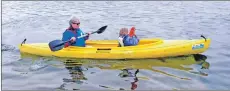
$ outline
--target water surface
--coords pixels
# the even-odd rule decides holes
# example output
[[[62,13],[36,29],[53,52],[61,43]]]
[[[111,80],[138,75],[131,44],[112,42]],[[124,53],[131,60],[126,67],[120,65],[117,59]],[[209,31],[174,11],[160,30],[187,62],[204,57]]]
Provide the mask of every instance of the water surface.
[[[176,89],[205,90],[214,90],[219,89],[228,90],[230,85],[228,77],[230,70],[229,66],[230,48],[228,41],[230,25],[230,2],[226,1],[215,2],[193,1],[120,1],[113,2],[109,1],[99,1],[95,2],[87,1],[79,1],[75,2],[69,1],[3,1],[2,4],[2,90],[45,90],[62,89],[75,90],[79,89],[84,90],[103,90],[107,89],[120,90],[124,89],[129,90],[133,89],[140,90],[157,90],[161,89],[168,90]],[[100,35],[92,35],[89,39],[101,39],[105,40],[112,39],[116,39],[120,28],[125,27],[130,28],[135,25],[137,35],[141,38],[183,39],[199,39],[201,34],[212,39],[210,48],[200,57],[196,61],[193,55],[183,57],[169,58],[165,58],[164,60],[154,59],[128,60],[100,60],[78,59],[63,59],[40,57],[29,55],[30,56],[21,57],[18,46],[26,37],[28,43],[46,43],[56,39],[60,39],[65,29],[69,26],[68,21],[73,14],[80,18],[82,30],[86,32],[94,31],[105,25],[109,25],[104,33]],[[202,67],[209,64],[211,67],[201,69]]]

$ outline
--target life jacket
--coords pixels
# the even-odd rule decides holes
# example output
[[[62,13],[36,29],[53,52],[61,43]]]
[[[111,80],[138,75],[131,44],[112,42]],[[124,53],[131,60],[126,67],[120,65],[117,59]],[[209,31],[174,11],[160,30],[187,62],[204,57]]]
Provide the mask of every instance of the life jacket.
[[[85,47],[85,40],[89,39],[86,37],[81,38],[77,38],[78,37],[84,34],[84,32],[82,32],[82,30],[80,28],[74,31],[70,30],[67,29],[63,34],[62,41],[67,41],[71,39],[72,37],[76,37],[76,39],[77,40],[73,43],[66,43],[65,46],[66,47],[70,45],[72,46],[76,46]]]
[[[129,35],[125,35],[127,36],[124,36],[123,40],[124,46],[131,46],[138,45],[139,41],[139,40],[136,35],[135,35],[131,37]]]

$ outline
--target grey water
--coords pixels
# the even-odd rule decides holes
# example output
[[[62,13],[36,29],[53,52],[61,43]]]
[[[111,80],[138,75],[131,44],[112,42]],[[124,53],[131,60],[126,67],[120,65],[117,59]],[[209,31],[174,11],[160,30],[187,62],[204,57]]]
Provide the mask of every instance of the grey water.
[[[75,1],[2,1],[2,45],[2,90],[54,90],[58,89],[71,90],[131,90],[185,90],[215,90],[219,89],[226,90],[230,90],[230,82],[229,78],[230,72],[230,47],[228,38],[230,37],[230,1]],[[72,63],[63,62],[64,59],[49,58],[43,57],[29,58],[22,58],[19,50],[19,46],[24,39],[27,39],[26,43],[46,43],[56,39],[61,39],[63,31],[69,26],[68,21],[72,15],[78,16],[81,22],[80,28],[85,32],[95,31],[102,26],[108,25],[106,31],[100,35],[96,34],[90,36],[90,40],[104,40],[117,39],[119,30],[124,27],[130,28],[136,26],[136,33],[139,38],[148,38],[177,39],[199,39],[201,34],[211,39],[211,44],[209,49],[201,54],[206,57],[204,62],[197,63],[194,59],[195,56],[172,58],[165,58],[166,62],[156,59],[146,59],[131,61],[104,60],[102,63],[100,60],[93,60],[79,59]],[[128,69],[117,68],[112,67],[116,64]],[[202,67],[208,63],[209,67],[204,69]],[[78,65],[79,61],[84,62]],[[88,60],[90,63],[83,63]],[[133,66],[142,66],[138,68]],[[140,63],[139,65],[133,63]]]

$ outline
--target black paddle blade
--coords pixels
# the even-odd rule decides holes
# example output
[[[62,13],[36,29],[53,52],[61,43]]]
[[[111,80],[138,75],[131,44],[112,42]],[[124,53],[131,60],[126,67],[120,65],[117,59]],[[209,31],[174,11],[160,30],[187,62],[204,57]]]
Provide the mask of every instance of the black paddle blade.
[[[61,50],[64,46],[64,42],[60,40],[54,40],[49,43],[49,47],[51,51],[56,51]]]
[[[103,32],[104,32],[107,27],[107,26],[108,25],[104,26],[99,29],[98,29],[97,33],[99,34]]]

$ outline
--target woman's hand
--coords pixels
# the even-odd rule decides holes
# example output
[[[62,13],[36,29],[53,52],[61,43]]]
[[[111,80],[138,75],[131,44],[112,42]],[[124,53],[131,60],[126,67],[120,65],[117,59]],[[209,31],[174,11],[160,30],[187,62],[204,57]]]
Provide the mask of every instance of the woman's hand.
[[[90,32],[85,34],[87,34],[88,37],[91,33]]]
[[[75,36],[74,38],[73,36],[70,40],[72,41],[70,42],[75,42],[76,40]]]
[[[84,37],[85,40],[88,40],[89,39],[89,35],[92,33],[86,33],[87,36]]]

